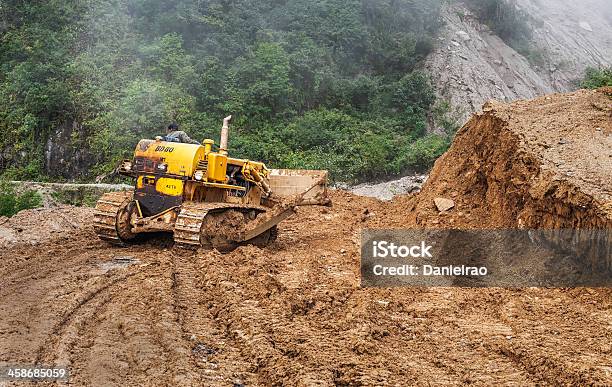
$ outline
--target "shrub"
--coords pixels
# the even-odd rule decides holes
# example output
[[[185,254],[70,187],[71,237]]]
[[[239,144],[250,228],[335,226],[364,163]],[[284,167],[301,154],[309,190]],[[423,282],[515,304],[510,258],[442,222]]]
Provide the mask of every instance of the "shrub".
[[[597,69],[595,68],[588,68],[585,73],[585,76],[580,85],[581,88],[593,89],[606,86],[612,86],[612,67],[611,67]]]
[[[437,158],[441,156],[448,148],[450,144],[450,137],[433,134],[430,134],[415,141],[402,150],[401,156],[399,160],[400,166],[414,170],[424,170],[431,167]]]
[[[27,190],[21,193],[17,193],[15,189],[11,183],[4,181],[0,183],[0,216],[6,216],[10,217],[22,210],[40,207],[42,204],[42,197],[38,192],[31,190]]]

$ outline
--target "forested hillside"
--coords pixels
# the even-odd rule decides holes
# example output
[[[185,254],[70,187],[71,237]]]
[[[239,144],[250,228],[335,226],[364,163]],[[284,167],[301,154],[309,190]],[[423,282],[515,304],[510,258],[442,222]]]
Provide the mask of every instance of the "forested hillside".
[[[229,143],[233,155],[266,161],[272,167],[329,168],[336,180],[349,181],[362,180],[427,167],[448,145],[448,136],[425,133],[428,120],[437,119],[451,132],[455,123],[444,119],[450,108],[444,101],[437,101],[428,76],[418,69],[433,46],[442,0],[269,0],[213,1],[191,0],[58,0],[26,2],[13,0],[0,0],[0,166],[5,177],[22,178],[58,177],[88,179],[110,172],[118,159],[129,155],[138,139],[160,134],[168,123],[175,121],[194,138],[217,138],[222,117],[230,113],[235,116]]]

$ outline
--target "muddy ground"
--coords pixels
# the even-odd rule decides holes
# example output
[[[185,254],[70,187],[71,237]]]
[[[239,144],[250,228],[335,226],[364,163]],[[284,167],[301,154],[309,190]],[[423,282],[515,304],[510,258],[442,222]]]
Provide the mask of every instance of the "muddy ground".
[[[506,108],[494,107],[466,124],[449,152],[438,161],[421,193],[384,202],[339,190],[331,192],[333,207],[304,207],[281,225],[278,240],[266,249],[246,245],[227,255],[205,250],[189,251],[173,248],[170,238],[159,235],[127,248],[112,247],[96,238],[91,227],[92,209],[70,208],[71,217],[63,232],[43,234],[55,213],[40,211],[23,218],[26,234],[43,235],[34,244],[21,240],[7,242],[0,256],[0,362],[69,365],[72,385],[457,385],[612,385],[612,288],[547,289],[539,288],[511,289],[423,288],[377,289],[359,287],[359,247],[361,230],[366,227],[514,227],[546,225],[611,226],[610,181],[602,179],[611,171],[591,165],[594,160],[609,161],[611,135],[609,96],[603,93],[581,93],[533,101],[531,110],[519,104],[513,117]],[[541,134],[535,146],[529,135],[538,128],[533,110],[560,111],[560,105],[569,111],[547,126],[561,135]],[[588,135],[604,146],[591,148],[597,155],[573,161],[566,149],[586,146]],[[587,109],[588,126],[558,126],[576,115],[571,108]],[[454,200],[455,208],[439,213],[432,200],[440,196]],[[572,165],[571,174],[555,165],[554,159]],[[503,168],[508,157],[515,162]],[[511,171],[518,176],[505,181]]]
[[[74,385],[198,385],[335,384],[372,385],[506,383],[518,385],[612,383],[612,292],[608,289],[391,289],[360,289],[359,284],[359,233],[364,224],[354,208],[367,208],[375,214],[384,212],[383,203],[334,191],[332,209],[307,208],[282,225],[278,241],[268,248],[242,247],[227,256],[211,251],[188,252],[172,249],[168,240],[158,239],[128,248],[111,247],[95,238],[90,226],[37,246],[19,245],[3,253],[0,298],[0,359],[5,361],[70,365]]]

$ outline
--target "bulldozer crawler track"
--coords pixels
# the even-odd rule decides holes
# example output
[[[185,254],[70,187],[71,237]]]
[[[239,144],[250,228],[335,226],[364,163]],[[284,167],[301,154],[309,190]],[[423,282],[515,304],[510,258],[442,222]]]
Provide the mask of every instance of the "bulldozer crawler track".
[[[178,247],[193,249],[203,246],[201,238],[201,228],[206,216],[212,212],[231,210],[237,210],[242,211],[249,210],[266,211],[266,207],[247,205],[238,205],[234,203],[192,203],[188,202],[184,203],[176,221],[174,231],[174,241]]]
[[[93,223],[94,230],[99,238],[113,244],[121,246],[126,244],[119,235],[119,232],[117,228],[117,217],[122,208],[132,200],[133,196],[133,191],[121,191],[119,192],[115,192],[105,193],[98,201],[95,208]]]

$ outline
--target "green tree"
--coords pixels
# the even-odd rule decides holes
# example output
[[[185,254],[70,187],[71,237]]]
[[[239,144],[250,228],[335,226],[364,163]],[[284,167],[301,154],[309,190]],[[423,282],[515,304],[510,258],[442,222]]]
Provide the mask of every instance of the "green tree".
[[[30,190],[26,190],[20,193],[17,192],[12,184],[6,181],[0,180],[0,216],[5,216],[10,217],[14,215],[18,212],[27,209],[36,208],[42,206],[42,196],[36,191]]]
[[[271,120],[289,113],[290,99],[293,89],[289,79],[290,68],[288,55],[280,45],[273,43],[259,43],[251,55],[238,59],[230,75],[232,83],[228,91],[229,100],[225,107],[227,111],[238,112],[240,121],[250,125]]]
[[[236,115],[229,145],[237,156],[254,158],[278,166],[330,168],[337,180],[356,180],[402,172],[408,167],[428,165],[430,158],[425,156],[422,162],[404,157],[417,151],[409,146],[425,134],[428,114],[435,114],[433,90],[425,74],[419,71],[440,25],[440,0],[319,0],[264,1],[186,0],[82,0],[31,2],[4,0],[0,5],[0,125],[0,172],[10,177],[29,178],[93,176],[109,174],[119,159],[130,156],[138,139],[159,135],[170,121],[176,121],[195,138],[217,138],[221,118],[230,113]],[[51,168],[51,157],[84,160],[78,171]],[[61,148],[65,154],[51,155]]]

